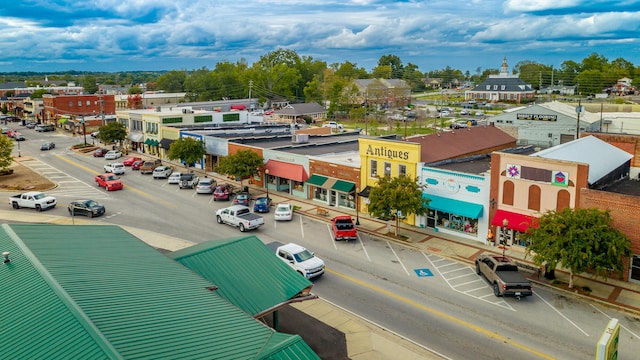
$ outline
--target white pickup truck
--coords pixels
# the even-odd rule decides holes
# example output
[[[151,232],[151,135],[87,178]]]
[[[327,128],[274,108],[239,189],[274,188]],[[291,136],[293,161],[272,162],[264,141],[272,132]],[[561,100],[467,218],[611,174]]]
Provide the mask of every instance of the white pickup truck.
[[[249,230],[256,229],[264,224],[264,220],[262,216],[250,212],[250,210],[247,206],[241,205],[234,205],[229,207],[217,210],[216,215],[216,219],[219,224],[226,224],[238,227],[241,232]]]
[[[291,243],[290,243],[277,247],[275,251],[278,258],[279,258],[286,263],[297,272],[304,276],[305,278],[309,279],[323,275],[325,270],[325,266],[324,261],[317,257],[311,252],[305,248],[297,244]]]
[[[56,198],[52,196],[49,196],[42,192],[34,191],[12,196],[8,199],[10,204],[14,209],[18,209],[23,207],[28,208],[33,208],[39,211],[55,208],[57,202]]]
[[[323,124],[322,128],[323,127],[328,127],[332,129],[332,131],[334,130],[336,131],[343,130],[343,124],[338,123],[334,121],[330,121],[327,123]]]

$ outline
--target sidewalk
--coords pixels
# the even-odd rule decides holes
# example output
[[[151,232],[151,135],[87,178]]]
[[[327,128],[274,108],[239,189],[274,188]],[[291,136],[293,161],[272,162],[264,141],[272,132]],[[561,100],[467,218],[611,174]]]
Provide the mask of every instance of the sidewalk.
[[[342,215],[348,215],[359,220],[358,230],[378,237],[408,245],[420,250],[471,264],[477,255],[488,252],[502,255],[502,248],[498,246],[490,246],[468,239],[438,232],[431,229],[424,229],[400,223],[400,234],[407,239],[397,240],[394,236],[389,236],[388,223],[379,219],[371,217],[367,214],[359,214],[344,208],[327,207],[312,200],[301,199],[283,194],[270,192],[269,196],[275,204],[279,202],[289,202],[297,208],[296,212],[318,219],[328,221],[335,216]],[[554,280],[550,280],[538,275],[537,266],[531,261],[531,257],[525,258],[525,253],[508,247],[505,254],[524,267],[523,272],[535,285],[550,287],[574,296],[587,299],[638,315],[640,315],[640,285],[609,278],[605,280],[587,273],[574,275],[574,290],[570,291],[554,285]],[[558,282],[568,284],[569,278],[569,272],[563,269],[555,269],[555,277]],[[317,215],[318,206],[328,210],[328,216]],[[249,186],[254,194],[264,192],[264,189]],[[391,222],[390,230],[393,235],[395,228],[395,223]],[[590,291],[579,291],[576,289],[590,289]],[[229,181],[225,179],[218,179],[223,182]]]

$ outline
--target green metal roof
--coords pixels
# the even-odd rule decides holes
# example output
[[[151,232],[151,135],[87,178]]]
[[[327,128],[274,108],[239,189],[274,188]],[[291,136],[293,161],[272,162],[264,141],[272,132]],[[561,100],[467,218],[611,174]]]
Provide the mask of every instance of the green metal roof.
[[[188,268],[219,287],[216,291],[221,296],[251,315],[255,315],[274,306],[293,298],[304,289],[312,285],[310,281],[300,275],[279,259],[275,255],[261,240],[254,235],[243,237],[210,241],[176,251],[166,255]]]
[[[3,280],[3,307],[5,324],[2,341],[14,358],[117,359],[165,358],[180,359],[318,359],[317,355],[297,336],[276,333],[210,290],[212,284],[178,263],[170,259],[117,226],[88,225],[84,226],[38,224],[2,225],[0,232],[0,251],[11,251],[11,263],[0,265],[0,275]]]

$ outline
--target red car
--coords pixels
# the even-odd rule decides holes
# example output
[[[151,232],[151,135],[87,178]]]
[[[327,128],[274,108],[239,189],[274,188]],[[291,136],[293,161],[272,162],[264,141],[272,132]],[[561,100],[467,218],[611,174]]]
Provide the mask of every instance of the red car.
[[[122,162],[124,166],[132,166],[134,162],[138,161],[142,161],[142,158],[138,157],[126,157]]]
[[[133,162],[131,165],[132,170],[140,170],[140,169],[145,161],[140,160]]]
[[[107,150],[103,148],[98,148],[93,152],[93,156],[96,157],[104,157],[107,152]]]
[[[213,194],[213,200],[216,201],[220,200],[221,201],[229,201],[232,194],[233,194],[233,190],[230,184],[224,184],[216,187]]]
[[[353,222],[352,218],[349,216],[338,216],[332,219],[332,228],[334,239],[335,241],[344,240],[346,241],[351,240],[357,240],[357,231]]]
[[[104,187],[106,191],[118,190],[122,190],[124,186],[119,177],[112,173],[106,173],[95,176],[95,180],[98,187]]]

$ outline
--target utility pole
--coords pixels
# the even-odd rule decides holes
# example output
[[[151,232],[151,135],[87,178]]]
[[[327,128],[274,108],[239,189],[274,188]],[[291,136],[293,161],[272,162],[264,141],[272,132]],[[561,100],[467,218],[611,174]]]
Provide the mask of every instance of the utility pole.
[[[252,92],[253,81],[251,79],[249,82],[249,95],[248,93],[249,101],[249,106],[251,110],[254,110],[252,106],[251,98]]]
[[[102,94],[100,94],[99,97],[99,101],[101,117],[101,122],[102,126],[105,126],[105,122],[104,107],[104,101],[102,98]]]
[[[579,139],[580,127],[580,114],[583,110],[581,104],[581,99],[579,99],[578,105],[576,109],[577,116],[576,133],[576,140]]]

